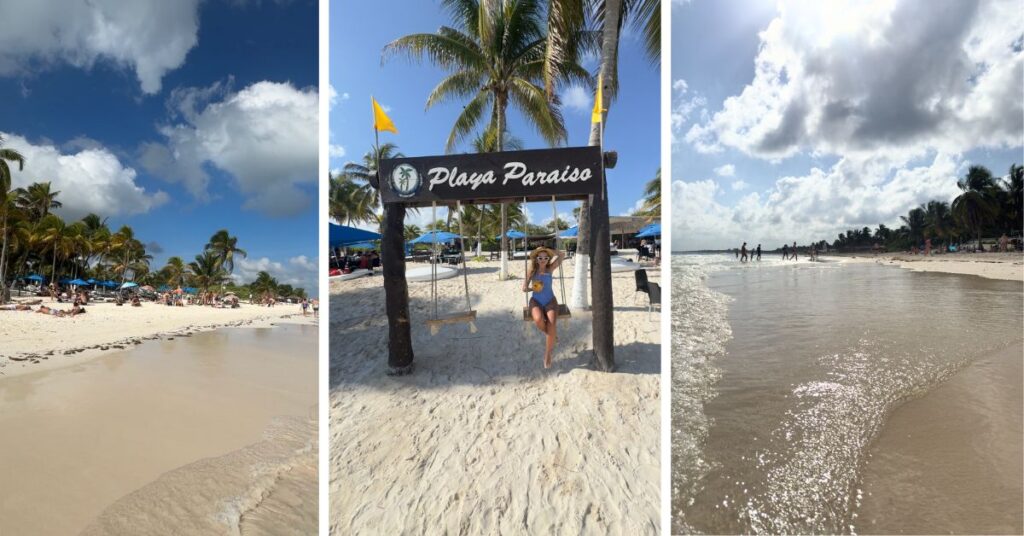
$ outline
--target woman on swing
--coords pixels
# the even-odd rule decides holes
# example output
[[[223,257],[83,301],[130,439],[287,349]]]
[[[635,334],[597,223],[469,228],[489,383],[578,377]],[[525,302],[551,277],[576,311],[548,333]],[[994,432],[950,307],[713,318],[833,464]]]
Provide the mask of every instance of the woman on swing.
[[[546,334],[546,348],[544,360],[544,368],[550,368],[552,363],[552,354],[557,335],[557,322],[559,307],[553,291],[552,276],[564,258],[564,253],[553,249],[544,247],[538,247],[529,254],[530,261],[527,273],[523,283],[523,292],[533,291],[529,303],[529,310],[534,323],[540,331]]]

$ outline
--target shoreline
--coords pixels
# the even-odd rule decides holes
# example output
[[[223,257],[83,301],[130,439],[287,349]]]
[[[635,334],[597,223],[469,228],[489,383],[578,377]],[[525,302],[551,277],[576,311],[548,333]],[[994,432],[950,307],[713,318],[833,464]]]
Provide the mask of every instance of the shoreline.
[[[861,254],[839,254],[821,255],[822,260],[843,263],[872,263],[895,266],[917,272],[931,272],[978,276],[983,278],[1024,282],[1024,255],[1018,252],[1011,253],[965,253],[941,254],[928,257],[903,253]]]
[[[31,373],[82,364],[112,352],[128,350],[147,341],[169,340],[224,328],[256,328],[271,327],[277,324],[314,324],[319,321],[312,316],[303,317],[295,304],[270,308],[253,305],[244,305],[238,309],[218,309],[201,306],[191,306],[183,308],[169,308],[153,305],[141,308],[117,307],[111,304],[88,305],[88,315],[69,318],[57,318],[28,311],[12,311],[0,312],[0,337],[6,341],[0,353],[0,380]],[[113,322],[124,330],[112,331],[101,324]],[[176,319],[163,314],[168,308],[179,315]],[[122,322],[127,316],[135,322]]]
[[[1024,499],[1021,483],[1021,357],[1024,353],[1024,342],[1019,341],[976,359],[942,383],[918,397],[908,400],[889,415],[880,433],[872,442],[861,479],[865,493],[863,505],[860,509],[862,530],[871,533],[927,533],[941,530],[957,533],[975,532],[1017,534],[1024,525],[1020,505]],[[1003,502],[987,501],[983,489],[997,487]]]

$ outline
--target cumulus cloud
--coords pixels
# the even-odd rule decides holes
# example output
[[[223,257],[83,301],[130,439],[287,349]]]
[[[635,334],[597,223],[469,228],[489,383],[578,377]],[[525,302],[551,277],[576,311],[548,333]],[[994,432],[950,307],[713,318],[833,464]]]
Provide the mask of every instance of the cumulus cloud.
[[[935,199],[950,200],[958,194],[956,179],[965,172],[968,163],[961,158],[937,152],[930,162],[924,161],[915,166],[894,166],[884,158],[861,160],[843,158],[827,170],[812,168],[806,175],[782,177],[765,194],[749,193],[733,206],[725,206],[714,198],[720,187],[712,180],[686,182],[677,180],[672,183],[673,227],[673,250],[720,249],[738,247],[737,239],[773,247],[796,240],[802,244],[823,239],[833,241],[839,231],[851,228],[876,227],[880,222],[895,228],[908,208]]]
[[[340,158],[346,156],[346,151],[343,146],[334,144],[330,144],[329,149],[329,156],[332,158]]]
[[[18,171],[17,167],[12,168],[12,187],[25,187],[34,182],[50,182],[53,190],[61,192],[59,199],[64,206],[56,211],[66,218],[77,219],[91,212],[104,216],[114,216],[144,213],[168,201],[168,195],[162,191],[150,192],[136,183],[137,173],[133,168],[126,166],[109,150],[94,143],[72,143],[80,149],[66,152],[49,142],[34,144],[22,136],[1,133],[5,140],[5,147],[16,150],[25,157],[24,171]]]
[[[247,258],[236,259],[232,276],[238,284],[250,283],[255,279],[260,271],[266,271],[280,283],[300,288],[304,288],[309,296],[316,296],[318,291],[318,259],[302,255],[283,261],[274,261],[267,257],[263,257],[251,259]]]
[[[570,87],[561,94],[561,101],[564,107],[578,111],[588,112],[593,109],[593,104],[592,97],[584,87],[574,85]]]
[[[686,141],[694,144],[689,138],[689,134],[683,135],[686,125],[698,126],[691,120],[694,116],[701,121],[707,122],[710,117],[707,107],[707,99],[699,93],[690,89],[688,83],[683,79],[678,79],[673,82],[672,89],[672,110],[670,116],[672,140],[673,145]],[[710,143],[705,146],[710,150],[706,152],[712,152],[717,147]]]
[[[81,1],[39,0],[6,0],[0,3],[0,21],[6,21],[0,36],[0,75],[24,75],[59,64],[67,64],[77,68],[90,69],[99,61],[133,70],[144,93],[151,94],[160,92],[163,75],[183,65],[187,54],[197,43],[199,0],[103,0]]]
[[[731,183],[731,187],[733,191],[741,191],[747,188],[749,185],[748,183],[742,180],[737,179]]]
[[[297,89],[288,83],[258,82],[236,92],[230,91],[230,82],[205,88],[176,90],[168,101],[179,122],[158,128],[166,143],[145,143],[140,148],[139,160],[148,171],[167,181],[180,183],[198,200],[208,200],[210,176],[207,167],[211,166],[230,174],[234,185],[245,198],[244,207],[272,216],[289,216],[307,210],[311,198],[298,186],[316,183],[318,140],[317,88]]]
[[[903,163],[932,150],[954,155],[976,147],[1019,147],[1024,130],[1021,85],[1024,73],[1019,2],[1003,0],[982,2],[942,2],[936,8],[922,9],[918,2],[782,2],[779,14],[762,33],[753,79],[740,94],[726,99],[721,110],[689,128],[685,139],[701,152],[713,152],[725,145],[758,157],[777,160],[805,151],[867,158],[883,155]]]
[[[722,177],[731,177],[735,175],[735,167],[731,164],[726,164],[714,169],[714,172],[718,175]]]

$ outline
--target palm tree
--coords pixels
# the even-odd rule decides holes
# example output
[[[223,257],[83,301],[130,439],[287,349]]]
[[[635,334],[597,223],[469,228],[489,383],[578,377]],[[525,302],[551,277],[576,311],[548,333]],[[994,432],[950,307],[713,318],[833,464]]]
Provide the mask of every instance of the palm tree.
[[[996,216],[998,208],[994,198],[995,181],[990,171],[983,166],[973,165],[968,170],[967,174],[957,183],[963,193],[954,199],[952,206],[952,214],[960,224],[974,231],[977,241],[978,248],[982,249],[981,238],[982,227]]]
[[[470,98],[456,120],[446,142],[446,151],[451,152],[457,144],[479,125],[487,113],[497,135],[496,151],[504,151],[503,137],[507,127],[506,115],[509,103],[519,109],[547,142],[553,146],[568,140],[555,93],[544,90],[545,74],[553,88],[555,82],[576,82],[592,85],[590,75],[577,63],[575,55],[567,54],[557,62],[546,61],[546,35],[542,0],[441,0],[455,22],[453,27],[443,26],[434,34],[413,34],[402,37],[385,46],[383,59],[399,54],[418,59],[425,57],[450,73],[433,90],[427,99],[426,108],[455,99]],[[502,260],[499,278],[508,278],[507,257],[506,217],[502,217]],[[507,203],[502,204],[502,214],[507,212]]]
[[[133,229],[125,224],[115,234],[111,236],[109,250],[115,261],[113,268],[114,272],[120,274],[121,284],[125,282],[127,272],[140,264],[147,265],[151,256],[146,254],[144,245],[135,238]]]
[[[52,190],[50,181],[49,182],[33,183],[24,189],[20,190],[20,197],[19,202],[22,208],[28,212],[35,219],[40,219],[48,215],[51,209],[60,208],[63,204],[55,199],[61,192]]]
[[[361,162],[349,162],[344,165],[341,171],[330,180],[329,207],[330,214],[335,220],[350,224],[363,221],[375,221],[380,202],[379,190],[373,186],[376,182],[378,160],[404,157],[395,144],[385,143],[379,147],[379,151],[375,156],[373,148],[365,153]]]
[[[250,285],[250,287],[254,295],[258,295],[262,297],[267,297],[276,294],[278,285],[277,281],[266,271],[259,271],[256,278]]]
[[[416,225],[412,224],[406,224],[404,228],[404,232],[403,236],[407,241],[414,239],[422,234],[420,227]]]
[[[0,135],[0,238],[2,242],[0,246],[0,303],[6,303],[8,295],[6,284],[7,271],[6,273],[8,237],[8,220],[10,213],[14,208],[14,197],[11,193],[12,177],[9,163],[17,163],[19,171],[23,170],[25,160],[23,155],[13,149],[2,147],[4,138]]]
[[[661,218],[661,188],[660,167],[655,177],[646,183],[644,187],[644,197],[643,202],[639,210],[634,213],[634,216],[646,217],[649,222]]]
[[[953,234],[954,223],[950,211],[949,203],[942,201],[937,201],[933,200],[922,206],[925,212],[925,219],[926,223],[925,228],[927,232],[941,240],[949,238]]]
[[[237,247],[237,237],[231,236],[227,229],[221,229],[212,235],[209,242],[206,244],[205,249],[213,254],[218,260],[219,265],[224,268],[230,274],[233,270],[233,262],[235,254],[245,258],[247,255],[246,251]]]
[[[57,280],[56,266],[58,253],[66,251],[66,239],[67,227],[64,221],[57,215],[50,214],[39,220],[37,227],[37,231],[40,241],[44,248],[48,246],[52,253],[52,258],[50,276],[52,282]]]
[[[173,287],[179,287],[183,285],[190,274],[188,268],[181,257],[175,256],[168,258],[165,265],[161,270],[163,283]]]
[[[222,266],[220,258],[214,253],[210,251],[205,251],[201,254],[195,256],[195,261],[189,263],[193,285],[200,289],[204,295],[210,288],[223,283],[228,280],[228,273]]]
[[[1003,184],[1005,195],[1004,211],[1006,216],[1004,226],[1011,230],[1021,231],[1024,227],[1024,167],[1015,164],[1010,167],[1008,175]]]
[[[589,145],[600,145],[602,129],[606,123],[611,101],[617,96],[619,86],[617,75],[619,36],[623,25],[628,20],[642,37],[650,60],[656,64],[660,57],[660,0],[549,0],[547,62],[545,69],[546,88],[549,95],[554,95],[554,65],[563,58],[574,57],[579,51],[600,44],[600,78],[602,86],[602,98],[603,122],[592,124]],[[604,367],[612,367],[613,363],[602,354],[611,353],[612,313],[610,267],[604,267],[604,259],[609,259],[608,236],[602,236],[595,242],[594,253],[602,261],[591,274],[599,283],[592,282],[597,300],[597,284],[601,284],[599,314],[595,319],[595,347],[599,363]],[[587,307],[586,284],[591,225],[591,219],[605,220],[608,215],[606,194],[595,198],[597,212],[593,213],[588,201],[582,201],[578,225],[577,250],[579,258],[576,263],[572,302],[573,307]],[[588,24],[592,24],[599,36],[592,43],[588,31]]]
[[[924,233],[927,223],[925,210],[920,207],[915,207],[909,211],[907,216],[901,216],[906,232],[907,238],[915,245],[919,244],[924,239]]]

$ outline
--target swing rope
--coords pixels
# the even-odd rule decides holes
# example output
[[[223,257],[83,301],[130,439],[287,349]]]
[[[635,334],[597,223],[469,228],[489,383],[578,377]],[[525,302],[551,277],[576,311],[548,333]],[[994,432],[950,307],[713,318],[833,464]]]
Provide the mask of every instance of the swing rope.
[[[476,333],[477,329],[475,325],[476,311],[472,310],[469,292],[468,279],[468,269],[466,261],[463,227],[464,210],[460,201],[457,201],[457,209],[459,213],[459,237],[461,252],[465,297],[467,310],[461,313],[447,314],[442,318],[438,312],[437,268],[437,264],[443,260],[443,255],[438,255],[437,238],[437,228],[432,231],[433,254],[431,272],[431,290],[433,305],[433,316],[427,321],[432,335],[436,335],[442,324],[457,322],[469,322],[470,333]],[[432,219],[436,223],[436,200],[432,204]],[[447,207],[450,215],[451,207]]]
[[[555,248],[559,255],[564,255],[560,249],[557,221],[557,212],[555,196],[552,196],[552,205],[553,215],[552,226],[554,230],[555,244]],[[561,300],[560,304],[567,307],[565,296],[564,280],[563,275],[562,264],[565,259],[561,258],[559,261],[558,272],[561,295]]]

